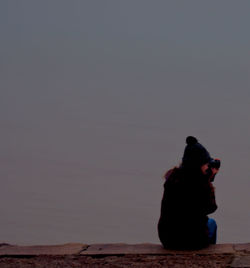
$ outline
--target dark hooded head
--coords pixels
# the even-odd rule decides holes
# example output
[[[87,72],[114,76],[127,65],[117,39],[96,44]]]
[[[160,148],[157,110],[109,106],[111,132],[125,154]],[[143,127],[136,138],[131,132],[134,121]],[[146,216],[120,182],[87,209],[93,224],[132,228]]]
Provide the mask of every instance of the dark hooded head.
[[[186,139],[186,144],[187,144],[185,148],[184,153],[182,160],[182,166],[186,168],[198,168],[207,163],[211,161],[211,158],[209,153],[205,148],[205,147],[200,144],[196,138],[192,136],[188,136]]]

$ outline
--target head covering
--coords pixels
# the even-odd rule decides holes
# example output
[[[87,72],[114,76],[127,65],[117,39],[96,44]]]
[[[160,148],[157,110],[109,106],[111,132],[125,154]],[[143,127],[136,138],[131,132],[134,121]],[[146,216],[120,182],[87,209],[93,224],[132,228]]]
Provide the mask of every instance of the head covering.
[[[188,136],[186,139],[186,144],[187,144],[185,148],[184,153],[182,160],[182,166],[184,167],[193,168],[202,166],[202,165],[211,161],[211,158],[209,153],[205,148],[205,147],[200,144],[196,138],[192,136]]]

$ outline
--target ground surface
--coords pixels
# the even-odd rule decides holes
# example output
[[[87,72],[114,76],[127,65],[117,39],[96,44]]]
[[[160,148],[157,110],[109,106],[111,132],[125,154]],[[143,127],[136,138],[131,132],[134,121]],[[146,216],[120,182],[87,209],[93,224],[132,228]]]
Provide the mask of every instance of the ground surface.
[[[229,268],[231,267],[235,268],[250,267],[250,244],[226,244],[211,246],[206,249],[194,251],[173,251],[163,249],[160,245],[150,244],[126,245],[128,244],[98,244],[94,245],[78,244],[70,244],[51,246],[16,246],[4,244],[0,244],[0,268],[15,268],[22,267],[26,268],[37,267],[41,268],[74,267],[109,267],[113,268],[130,267],[163,267],[180,268],[189,267],[191,268],[206,267],[216,268],[221,267]]]
[[[233,259],[233,255],[215,256],[205,256],[177,255],[168,256],[142,255],[126,255],[124,256],[106,256],[101,258],[94,256],[38,256],[30,258],[4,258],[0,259],[0,267],[7,268],[13,268],[24,267],[30,268],[37,267],[42,268],[49,267],[53,268],[66,267],[94,267],[98,268],[105,267],[117,268],[126,267],[141,267],[150,268],[163,267],[182,268],[191,267],[195,268],[202,267],[209,267],[213,268],[222,267],[229,267]]]

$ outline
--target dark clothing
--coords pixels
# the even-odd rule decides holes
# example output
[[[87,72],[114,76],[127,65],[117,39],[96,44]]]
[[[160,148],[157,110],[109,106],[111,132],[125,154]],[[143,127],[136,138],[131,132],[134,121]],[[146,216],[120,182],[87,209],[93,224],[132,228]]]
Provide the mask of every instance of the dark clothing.
[[[211,183],[206,176],[202,174],[199,170],[195,172],[192,170],[181,168],[175,168],[166,173],[166,181],[164,185],[164,192],[161,207],[161,214],[158,226],[158,231],[159,237],[164,247],[176,249],[196,249],[205,247],[209,244],[209,240],[207,223],[208,219],[207,215],[215,211],[217,207],[215,200],[214,189]]]

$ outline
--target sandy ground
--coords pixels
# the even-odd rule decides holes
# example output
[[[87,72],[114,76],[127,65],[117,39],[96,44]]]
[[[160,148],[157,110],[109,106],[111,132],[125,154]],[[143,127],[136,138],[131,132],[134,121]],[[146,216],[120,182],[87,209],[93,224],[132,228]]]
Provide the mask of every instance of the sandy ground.
[[[233,254],[213,255],[182,255],[159,256],[155,255],[135,255],[113,256],[77,256],[73,255],[63,256],[37,256],[18,258],[20,257],[2,257],[0,260],[0,268],[16,268],[20,267],[29,268],[37,267],[42,268],[76,267],[74,268],[83,267],[93,267],[97,268],[106,267],[114,268],[129,267],[148,267],[153,268],[160,267],[183,268],[190,267],[194,268],[203,267],[220,268],[229,267],[234,258]]]

